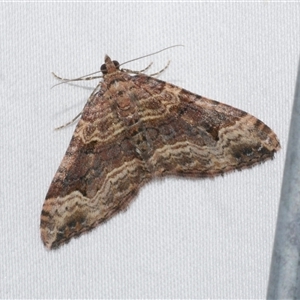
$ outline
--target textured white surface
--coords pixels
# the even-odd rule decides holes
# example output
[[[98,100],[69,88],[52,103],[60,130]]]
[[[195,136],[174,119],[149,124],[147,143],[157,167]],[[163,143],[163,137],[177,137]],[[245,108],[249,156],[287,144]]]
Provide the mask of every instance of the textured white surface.
[[[258,3],[72,3],[0,3],[1,50],[0,89],[1,150],[0,163],[1,232],[0,239],[0,298],[235,298],[265,298],[267,288],[287,138],[295,85],[300,41],[299,4],[274,3]],[[154,181],[143,188],[126,213],[118,215],[104,225],[55,251],[46,251],[39,237],[39,217],[46,192],[71,138],[74,126],[55,132],[54,128],[72,119],[81,109],[97,82],[80,83],[74,86],[63,85],[50,89],[56,82],[49,72],[71,78],[81,76],[100,69],[105,53],[120,63],[178,43],[186,45],[127,65],[126,68],[139,70],[154,62],[150,73],[162,69],[170,58],[172,64],[160,78],[199,94],[245,110],[262,120],[277,133],[283,148],[273,161],[249,170],[238,172],[213,180],[193,180],[173,178]]]

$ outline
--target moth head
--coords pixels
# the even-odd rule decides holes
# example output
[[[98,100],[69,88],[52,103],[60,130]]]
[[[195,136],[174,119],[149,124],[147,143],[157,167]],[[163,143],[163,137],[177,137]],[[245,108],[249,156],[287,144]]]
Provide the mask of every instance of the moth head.
[[[102,65],[100,69],[103,74],[103,75],[114,72],[115,71],[119,69],[119,62],[118,62],[114,60],[112,61],[109,56],[105,56],[105,63],[103,64]]]

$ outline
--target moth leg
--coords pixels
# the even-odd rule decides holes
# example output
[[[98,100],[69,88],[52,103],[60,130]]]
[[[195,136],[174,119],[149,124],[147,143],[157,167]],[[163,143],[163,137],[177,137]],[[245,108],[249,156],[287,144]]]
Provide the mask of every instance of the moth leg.
[[[72,124],[73,123],[81,116],[82,112],[81,112],[77,115],[70,121],[65,124],[55,128],[55,130],[59,130]]]
[[[151,77],[157,76],[162,73],[169,67],[170,63],[170,61],[168,61],[167,65],[165,67],[159,71],[155,73],[148,75]]]
[[[143,73],[149,69],[153,64],[153,62],[151,62],[147,67],[142,70],[138,71],[135,71],[127,69],[121,69],[121,71],[130,73],[134,74],[138,74],[136,75]]]

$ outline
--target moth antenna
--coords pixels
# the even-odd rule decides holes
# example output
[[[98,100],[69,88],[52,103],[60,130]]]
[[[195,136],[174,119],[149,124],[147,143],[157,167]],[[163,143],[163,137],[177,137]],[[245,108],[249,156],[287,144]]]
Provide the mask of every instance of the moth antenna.
[[[91,76],[93,75],[101,72],[100,70],[77,78],[71,79],[69,79],[63,78],[57,75],[53,72],[52,73],[53,76],[57,79],[62,81],[62,82],[55,84],[52,88],[58,85],[70,82],[79,81],[84,81],[93,80],[99,78],[103,78],[103,76]]]
[[[150,56],[154,55],[169,49],[172,48],[176,47],[180,47],[180,46],[184,47],[184,45],[178,44],[180,45],[176,45],[170,46],[168,47],[163,49],[156,52],[154,52],[150,54],[145,55],[134,59],[127,61],[119,65],[120,66],[128,63],[131,62],[144,58]]]

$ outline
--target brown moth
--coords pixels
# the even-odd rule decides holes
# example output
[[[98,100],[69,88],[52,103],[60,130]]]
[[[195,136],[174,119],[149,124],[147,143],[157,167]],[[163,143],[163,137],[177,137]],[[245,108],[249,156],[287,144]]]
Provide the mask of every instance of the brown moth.
[[[47,248],[55,248],[84,232],[88,231],[125,209],[137,194],[141,187],[155,177],[174,175],[192,177],[213,177],[230,171],[248,168],[273,158],[275,152],[281,148],[275,133],[261,121],[246,112],[222,103],[202,97],[176,86],[140,73],[130,76],[130,71],[119,69],[119,63],[105,56],[105,62],[101,68],[103,79],[93,91],[84,108],[66,153],[51,184],[42,209],[40,229],[42,241]]]

